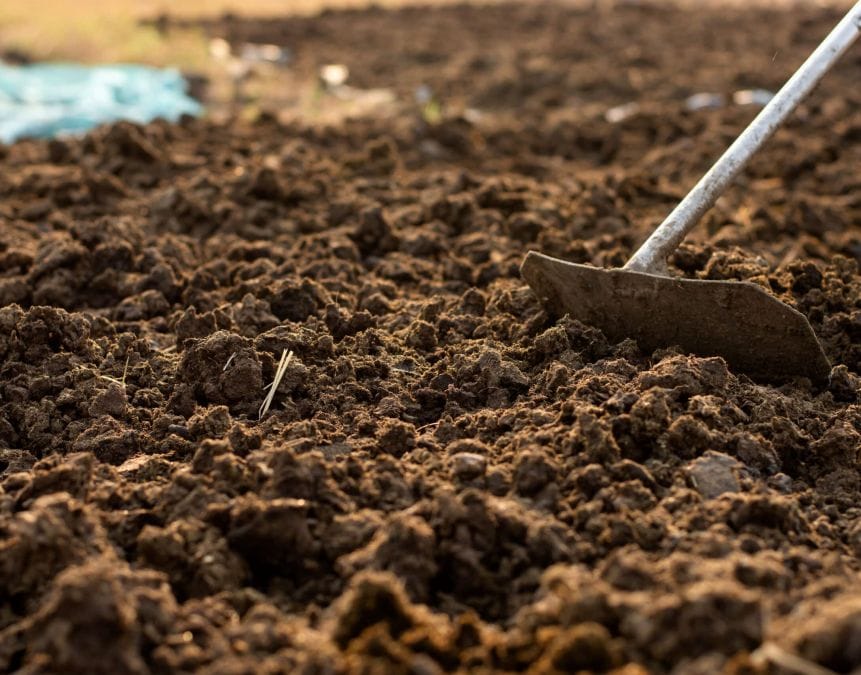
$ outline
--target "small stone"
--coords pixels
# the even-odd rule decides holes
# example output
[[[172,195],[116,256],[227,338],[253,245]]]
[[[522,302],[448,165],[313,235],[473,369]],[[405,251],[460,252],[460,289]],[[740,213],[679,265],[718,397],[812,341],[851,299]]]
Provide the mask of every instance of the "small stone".
[[[776,473],[780,466],[779,458],[771,443],[759,436],[742,431],[735,439],[735,449],[734,453],[739,460],[749,467],[771,476]]]
[[[467,452],[461,452],[453,455],[453,472],[455,477],[462,481],[471,481],[485,474],[487,466],[487,461],[485,457],[479,454]]]
[[[692,486],[706,499],[713,499],[725,493],[738,493],[741,489],[737,473],[743,467],[738,461],[729,455],[712,451],[708,451],[701,457],[691,462],[685,467],[685,471]]]

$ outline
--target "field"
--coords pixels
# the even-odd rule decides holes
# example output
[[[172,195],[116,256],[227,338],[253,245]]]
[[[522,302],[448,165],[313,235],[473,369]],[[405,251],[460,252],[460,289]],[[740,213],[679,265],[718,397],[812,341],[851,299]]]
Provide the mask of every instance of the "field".
[[[79,0],[73,3],[62,0],[44,0],[38,3],[8,2],[0,3],[0,51],[23,52],[31,58],[42,60],[73,60],[93,63],[119,61],[127,61],[205,69],[209,66],[206,35],[196,29],[166,37],[148,23],[152,18],[166,15],[176,18],[187,18],[225,15],[268,17],[309,15],[327,10],[356,9],[373,5],[387,8],[420,4],[429,5],[453,4],[453,0],[376,0],[372,3],[367,0],[187,0],[171,3],[160,0]]]
[[[592,326],[548,315],[518,273],[529,249],[600,266],[620,266],[755,114],[752,90],[776,90],[839,19],[840,8],[809,4],[792,8],[699,5],[697,11],[653,3],[520,3],[338,11],[263,20],[243,15],[197,20],[191,3],[168,23],[211,40],[289,45],[293,61],[235,115],[101,128],[80,139],[19,142],[0,151],[0,672],[106,674],[568,672],[815,675],[861,672],[861,276],[861,52],[857,45],[749,167],[670,262],[673,276],[753,281],[807,316],[834,367],[827,388],[800,378],[780,385],[754,381],[722,362],[666,349],[644,354],[633,339],[614,344]],[[324,64],[348,64],[348,89],[322,86],[316,78]],[[278,77],[296,89],[276,92]]]

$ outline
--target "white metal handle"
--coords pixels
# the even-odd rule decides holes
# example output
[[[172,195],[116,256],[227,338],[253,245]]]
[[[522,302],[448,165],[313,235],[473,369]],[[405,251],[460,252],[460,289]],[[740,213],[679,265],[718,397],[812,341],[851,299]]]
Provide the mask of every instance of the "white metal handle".
[[[853,43],[861,32],[861,0],[859,0],[841,21],[714,165],[627,262],[624,269],[660,274],[666,270],[666,259],[675,251],[686,235],[711,207],[756,152],[761,147]]]

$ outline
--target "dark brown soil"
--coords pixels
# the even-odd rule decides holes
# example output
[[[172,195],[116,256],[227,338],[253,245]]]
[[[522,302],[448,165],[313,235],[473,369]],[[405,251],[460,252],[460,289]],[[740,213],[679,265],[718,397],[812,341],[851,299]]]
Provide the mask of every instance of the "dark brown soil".
[[[349,13],[280,22],[222,22],[209,28],[233,40],[278,41],[293,48],[299,75],[330,61],[349,63],[355,87],[391,87],[401,98],[388,114],[323,128],[274,120],[112,126],[76,141],[24,142],[2,149],[0,218],[0,670],[27,673],[437,673],[441,672],[812,673],[811,663],[843,674],[861,669],[861,409],[857,401],[861,371],[861,52],[855,49],[723,199],[673,261],[676,275],[757,282],[808,316],[835,367],[827,390],[800,379],[776,389],[733,372],[718,358],[697,358],[669,349],[649,354],[570,319],[551,320],[518,276],[518,265],[529,248],[594,265],[619,265],[756,111],[747,105],[689,111],[684,100],[694,93],[778,87],[840,15],[831,9],[684,11],[632,3],[610,10],[541,5]],[[257,415],[283,351],[294,352],[266,417]],[[423,114],[411,94],[422,83],[432,87],[442,114]],[[618,123],[607,122],[604,111],[634,101],[640,109]]]

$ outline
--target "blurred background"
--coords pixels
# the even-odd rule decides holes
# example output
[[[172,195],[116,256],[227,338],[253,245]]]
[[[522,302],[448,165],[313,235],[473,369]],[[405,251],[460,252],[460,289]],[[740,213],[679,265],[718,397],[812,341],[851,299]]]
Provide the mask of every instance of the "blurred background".
[[[218,2],[191,0],[170,4],[160,0],[86,0],[71,3],[64,0],[47,0],[37,3],[0,2],[0,63],[12,67],[49,63],[77,64],[91,66],[110,64],[140,64],[178,70],[185,79],[187,89],[194,98],[205,103],[208,112],[218,117],[219,113],[255,115],[261,105],[280,109],[286,117],[296,114],[319,117],[320,88],[344,86],[349,74],[349,64],[328,64],[318,49],[311,72],[296,65],[295,43],[302,34],[282,35],[281,23],[338,10],[393,9],[411,5],[436,6],[455,4],[449,0],[379,0],[370,4],[367,0],[225,0]],[[351,112],[366,112],[392,100],[391,91],[362,92],[341,87],[339,95],[326,103],[327,114],[335,119]],[[10,86],[8,69],[5,88],[0,75],[0,117],[20,114],[23,83],[16,79]],[[11,112],[2,106],[4,93],[19,106]],[[54,83],[53,77],[43,89],[50,91]],[[124,91],[121,96],[141,95]],[[32,90],[27,98],[33,103]],[[240,35],[233,29],[241,26]]]
[[[7,54],[15,52],[35,60],[58,59],[88,62],[121,61],[139,61],[159,65],[181,64],[188,67],[205,67],[208,47],[201,31],[190,30],[181,35],[173,35],[168,39],[146,20],[161,16],[188,18],[233,14],[237,16],[258,16],[310,15],[327,9],[367,7],[372,4],[365,0],[195,0],[167,3],[162,0],[82,0],[78,2],[63,0],[45,0],[37,3],[7,1],[0,4],[0,44]],[[380,7],[392,7],[410,4],[410,0],[377,0],[374,5]],[[432,0],[423,4],[441,4],[449,0]]]
[[[453,2],[441,0],[259,0],[185,1],[46,0],[36,3],[0,2],[0,56],[7,69],[0,71],[0,121],[17,118],[16,126],[0,131],[0,140],[85,129],[97,120],[95,106],[111,120],[130,110],[126,118],[140,123],[159,116],[175,119],[184,113],[255,118],[263,109],[283,118],[326,124],[350,116],[397,114],[408,108],[430,123],[455,114],[474,124],[480,116],[577,115],[588,120],[603,115],[617,123],[657,101],[683,101],[691,110],[717,108],[729,103],[761,107],[840,15],[834,3],[771,1],[748,3],[643,2],[636,0],[569,0],[561,2]],[[90,67],[107,64],[142,64],[170,71],[80,70],[90,89],[80,86],[77,100],[70,72],[21,71],[20,66],[61,62]],[[27,119],[40,103],[44,123],[35,127]],[[67,126],[57,129],[50,120],[64,115]]]

